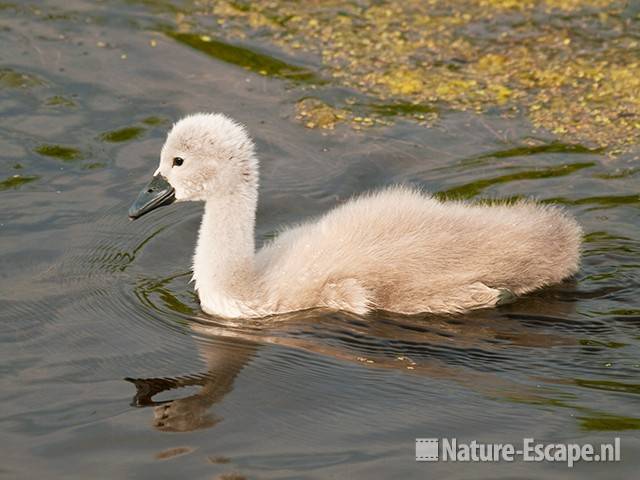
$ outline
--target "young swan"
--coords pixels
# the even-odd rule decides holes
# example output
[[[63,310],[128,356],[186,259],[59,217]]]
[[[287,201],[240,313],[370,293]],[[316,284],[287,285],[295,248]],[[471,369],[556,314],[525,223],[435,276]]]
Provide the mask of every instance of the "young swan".
[[[173,125],[162,150],[160,164],[151,182],[141,193],[128,213],[133,219],[172,201],[204,201],[205,206],[193,263],[195,285],[204,312],[224,317],[258,317],[317,307],[349,311],[361,314],[377,309],[406,313],[457,313],[498,304],[501,300],[561,281],[578,271],[581,229],[575,220],[558,208],[523,201],[510,205],[477,205],[461,202],[442,202],[410,187],[392,187],[352,199],[312,221],[284,230],[277,238],[255,253],[254,230],[258,183],[258,163],[252,141],[243,127],[222,114],[194,114]]]

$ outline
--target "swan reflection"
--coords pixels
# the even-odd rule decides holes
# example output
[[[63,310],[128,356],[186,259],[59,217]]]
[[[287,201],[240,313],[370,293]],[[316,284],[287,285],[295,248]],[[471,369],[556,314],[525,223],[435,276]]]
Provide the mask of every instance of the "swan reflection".
[[[569,292],[556,289],[520,301],[499,311],[489,310],[459,317],[403,316],[381,312],[377,316],[365,319],[348,313],[332,313],[315,310],[257,321],[229,322],[217,319],[193,317],[189,328],[206,367],[205,371],[179,377],[127,378],[137,388],[132,404],[137,407],[153,407],[153,426],[160,431],[183,432],[213,427],[222,420],[213,410],[233,388],[236,379],[260,349],[280,346],[370,368],[401,371],[407,374],[452,381],[489,396],[527,401],[538,398],[542,392],[526,384],[527,374],[526,361],[520,348],[547,348],[560,345],[577,345],[576,337],[562,335],[543,326],[555,318],[570,319],[574,303],[566,298]],[[499,373],[506,370],[521,370],[524,382],[518,383],[501,377]],[[156,398],[168,395],[171,399],[161,400]]]
[[[157,378],[125,378],[136,386],[136,392],[131,405],[138,407],[153,407],[154,413],[153,426],[159,430],[170,432],[183,432],[212,427],[222,420],[210,411],[211,407],[222,400],[233,388],[233,383],[240,372],[251,359],[259,346],[256,344],[239,340],[232,343],[214,340],[200,345],[199,349],[208,366],[207,372],[184,376]],[[176,398],[165,400],[154,400],[155,396],[168,391],[175,391]],[[184,390],[193,391],[189,387],[198,387],[194,393],[184,395]]]

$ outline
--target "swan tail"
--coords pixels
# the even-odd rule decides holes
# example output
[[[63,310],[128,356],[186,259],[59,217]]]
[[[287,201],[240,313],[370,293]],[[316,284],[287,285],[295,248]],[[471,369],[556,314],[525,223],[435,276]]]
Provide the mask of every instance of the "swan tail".
[[[536,259],[526,268],[522,269],[519,276],[520,282],[510,286],[516,295],[527,293],[541,287],[557,283],[574,275],[579,270],[582,245],[583,230],[576,220],[561,208],[554,206],[545,208],[539,220],[538,237],[538,242],[533,244],[535,251],[531,252],[531,258]]]

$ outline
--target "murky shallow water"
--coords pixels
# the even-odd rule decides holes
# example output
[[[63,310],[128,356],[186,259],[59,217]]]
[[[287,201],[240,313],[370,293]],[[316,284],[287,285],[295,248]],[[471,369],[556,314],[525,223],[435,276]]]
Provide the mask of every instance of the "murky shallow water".
[[[427,475],[474,478],[631,476],[638,466],[640,342],[640,204],[637,162],[540,140],[535,147],[522,148],[531,132],[524,122],[452,112],[430,130],[408,121],[360,132],[345,128],[325,135],[295,123],[291,107],[304,93],[285,78],[268,78],[216,60],[154,31],[154,24],[173,18],[146,5],[54,1],[38,6],[0,4],[0,138],[3,154],[0,173],[1,374],[0,378],[2,462],[0,472],[8,478],[210,478],[233,472],[251,478],[421,478]],[[526,297],[511,305],[458,318],[375,316],[369,318],[309,312],[270,322],[222,322],[202,315],[189,283],[189,264],[201,210],[198,205],[176,205],[130,223],[127,208],[152,170],[168,124],[187,111],[225,111],[247,125],[255,137],[263,166],[257,234],[261,242],[283,225],[321,212],[357,192],[397,182],[419,184],[430,190],[471,197],[528,195],[565,204],[579,219],[587,233],[583,268],[575,281]],[[622,463],[578,465],[570,470],[559,464],[426,464],[414,462],[415,437],[457,437],[460,441],[519,442],[526,436],[550,442],[599,442],[622,438]]]

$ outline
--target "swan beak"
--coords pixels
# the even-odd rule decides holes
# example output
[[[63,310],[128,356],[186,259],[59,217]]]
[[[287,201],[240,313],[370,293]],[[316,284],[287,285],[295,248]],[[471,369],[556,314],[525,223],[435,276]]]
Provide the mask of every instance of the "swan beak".
[[[159,207],[173,203],[175,200],[175,190],[169,183],[166,178],[161,175],[156,175],[151,180],[139,194],[137,198],[130,208],[128,214],[131,219],[135,219]]]

